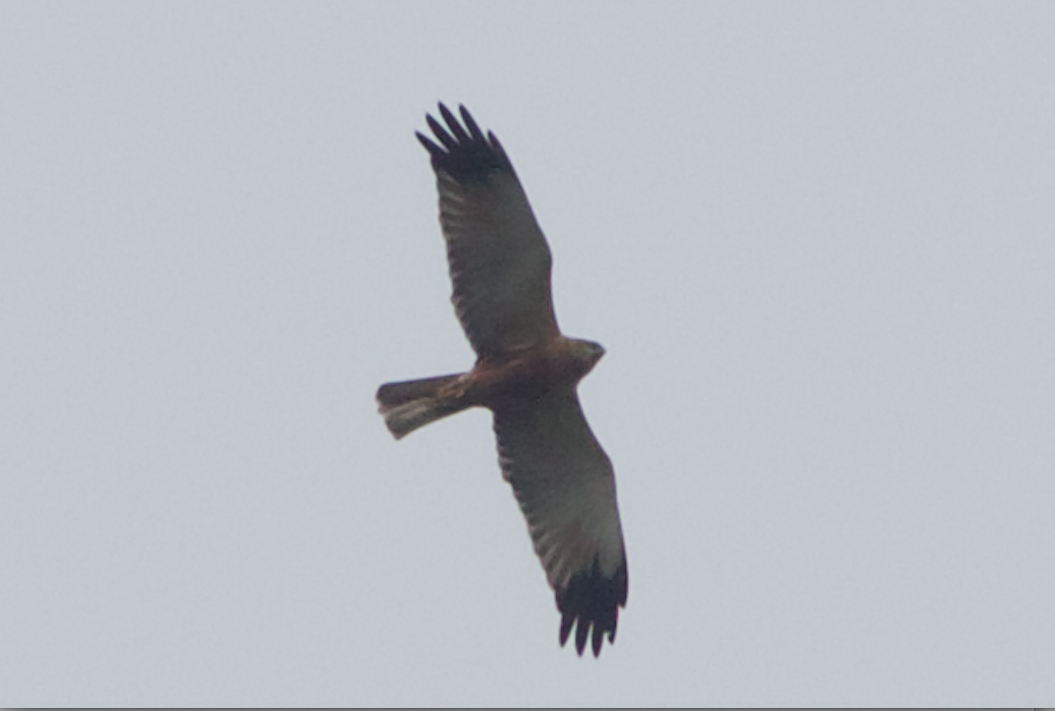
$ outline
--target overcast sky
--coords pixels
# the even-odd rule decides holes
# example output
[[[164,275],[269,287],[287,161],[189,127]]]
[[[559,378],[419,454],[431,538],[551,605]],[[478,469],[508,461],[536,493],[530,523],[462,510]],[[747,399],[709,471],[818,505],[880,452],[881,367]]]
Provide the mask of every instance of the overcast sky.
[[[1048,3],[242,3],[6,3],[0,18],[0,706],[117,705],[1038,705],[1055,693],[1055,111],[1055,5]],[[414,135],[437,100],[466,104],[505,144],[553,249],[555,305],[564,332],[602,342],[609,353],[579,389],[590,423],[615,465],[631,584],[616,643],[595,660],[558,647],[558,613],[509,487],[501,480],[487,412],[464,413],[395,443],[377,415],[373,395],[380,382],[463,371],[474,359],[453,314],[432,171]]]

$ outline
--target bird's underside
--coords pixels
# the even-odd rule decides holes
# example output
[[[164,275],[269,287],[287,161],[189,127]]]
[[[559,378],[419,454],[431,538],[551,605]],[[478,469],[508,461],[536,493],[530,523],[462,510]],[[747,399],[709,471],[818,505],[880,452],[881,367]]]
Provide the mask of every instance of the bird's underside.
[[[577,397],[576,385],[605,353],[597,343],[565,338],[558,329],[550,289],[551,253],[504,149],[492,133],[484,134],[464,107],[460,108],[462,123],[441,103],[439,107],[446,128],[429,115],[427,121],[436,141],[419,134],[418,138],[430,154],[440,199],[440,221],[446,243],[456,314],[479,360],[469,373],[382,385],[376,396],[391,433],[398,439],[431,422],[475,406],[491,409],[503,476],[512,487],[561,612],[560,641],[563,646],[574,627],[576,648],[581,655],[589,639],[596,657],[606,636],[614,642],[619,610],[627,600],[627,570],[611,463],[589,428]]]

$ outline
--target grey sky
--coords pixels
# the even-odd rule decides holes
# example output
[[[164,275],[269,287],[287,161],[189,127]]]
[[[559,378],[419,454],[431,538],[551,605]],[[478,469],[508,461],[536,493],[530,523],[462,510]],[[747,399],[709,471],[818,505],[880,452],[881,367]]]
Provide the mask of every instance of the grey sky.
[[[1055,5],[1048,3],[812,3],[668,4],[3,4],[0,22],[0,705],[944,705],[1032,705],[1053,699],[1055,502]],[[603,342],[609,353],[580,388],[590,422],[615,464],[631,579],[617,640],[597,661],[557,647],[558,615],[511,493],[500,477],[487,413],[467,413],[394,443],[376,413],[372,395],[380,382],[464,370],[473,358],[453,315],[428,156],[412,137],[437,100],[466,104],[505,144],[555,253],[555,302],[565,332]]]

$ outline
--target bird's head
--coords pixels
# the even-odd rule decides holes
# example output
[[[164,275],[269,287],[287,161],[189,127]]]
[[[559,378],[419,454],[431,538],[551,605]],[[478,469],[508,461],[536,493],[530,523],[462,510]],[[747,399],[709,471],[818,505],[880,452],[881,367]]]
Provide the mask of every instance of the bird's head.
[[[600,359],[605,355],[605,349],[598,343],[591,341],[575,339],[571,340],[572,352],[581,372],[580,378],[589,373]]]

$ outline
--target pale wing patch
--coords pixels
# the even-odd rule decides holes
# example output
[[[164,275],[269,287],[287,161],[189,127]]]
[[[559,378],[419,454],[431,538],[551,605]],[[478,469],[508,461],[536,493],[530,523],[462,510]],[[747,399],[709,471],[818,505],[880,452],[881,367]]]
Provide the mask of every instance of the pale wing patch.
[[[551,301],[551,254],[516,178],[509,173],[495,172],[483,183],[459,184],[442,172],[437,180],[440,197],[440,221],[447,244],[448,259],[454,289],[452,298],[460,321],[476,351],[485,356],[537,345],[557,335],[558,331]]]

